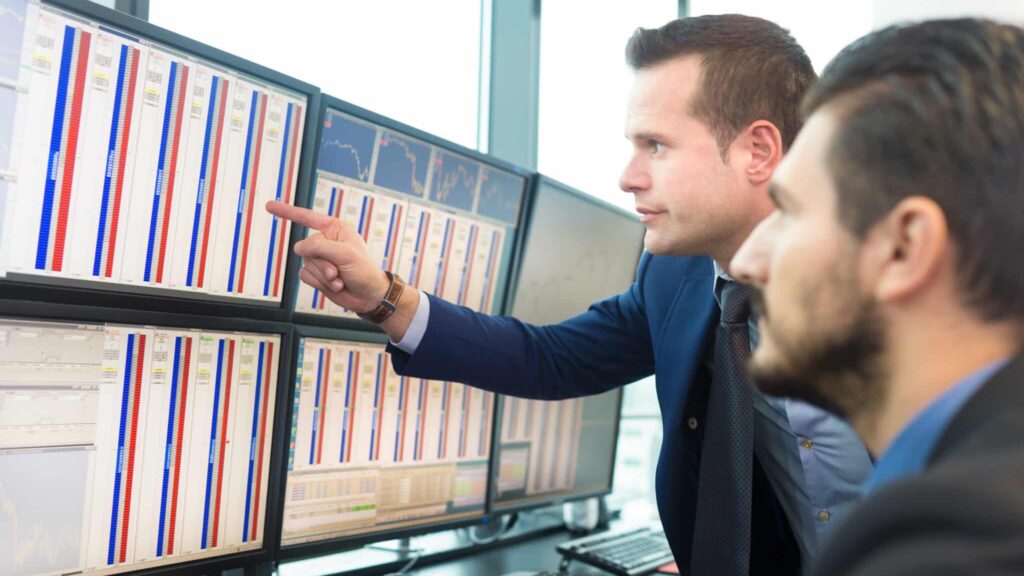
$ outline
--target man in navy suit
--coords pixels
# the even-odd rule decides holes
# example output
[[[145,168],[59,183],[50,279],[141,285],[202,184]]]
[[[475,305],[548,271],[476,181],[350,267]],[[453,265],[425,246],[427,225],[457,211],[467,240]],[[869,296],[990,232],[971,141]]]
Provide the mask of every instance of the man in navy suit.
[[[647,232],[635,283],[628,291],[593,305],[586,313],[558,324],[543,327],[475,313],[406,287],[403,291],[367,257],[365,245],[353,229],[330,217],[272,202],[269,211],[320,231],[297,244],[294,251],[305,260],[299,276],[344,308],[371,312],[390,336],[394,365],[400,374],[463,382],[503,394],[542,399],[559,399],[596,394],[655,373],[665,433],[656,477],[658,505],[665,531],[683,573],[700,575],[797,574],[837,517],[842,518],[859,494],[859,484],[871,468],[866,451],[846,425],[809,405],[757,396],[733,420],[747,420],[746,483],[738,513],[704,509],[716,526],[698,526],[701,452],[729,452],[704,443],[709,400],[721,386],[710,386],[718,361],[713,349],[719,322],[718,288],[732,283],[724,268],[751,230],[773,210],[766,186],[800,126],[797,104],[815,77],[808,57],[787,32],[771,22],[736,14],[676,20],[658,29],[638,30],[628,43],[627,58],[636,75],[627,111],[626,136],[634,148],[619,185],[632,195]],[[691,570],[691,558],[735,540],[739,547],[722,550]],[[739,391],[751,396],[740,366]]]

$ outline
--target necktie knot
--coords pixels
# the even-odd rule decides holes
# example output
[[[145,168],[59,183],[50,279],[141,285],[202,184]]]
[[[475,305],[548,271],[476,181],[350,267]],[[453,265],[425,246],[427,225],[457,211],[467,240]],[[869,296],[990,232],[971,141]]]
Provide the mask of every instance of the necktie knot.
[[[750,312],[751,299],[754,289],[750,286],[731,280],[725,280],[720,284],[719,299],[721,310],[721,323],[742,324],[747,322]]]

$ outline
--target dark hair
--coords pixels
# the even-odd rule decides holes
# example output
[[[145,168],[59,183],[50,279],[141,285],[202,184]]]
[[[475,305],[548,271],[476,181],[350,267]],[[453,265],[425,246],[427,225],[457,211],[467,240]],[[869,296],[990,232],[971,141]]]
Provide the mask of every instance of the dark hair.
[[[695,17],[675,20],[657,29],[638,28],[628,42],[626,49],[627,62],[635,70],[644,69],[679,56],[700,54],[702,65],[702,85],[690,104],[692,114],[710,128],[715,137],[723,156],[738,133],[755,121],[762,119],[770,121],[780,130],[784,148],[789,148],[802,124],[798,106],[805,92],[815,79],[815,73],[807,55],[786,29],[764,19],[736,14],[724,14]]]
[[[808,93],[802,108],[807,115],[826,105],[838,113],[840,124],[827,153],[828,168],[837,190],[839,220],[860,237],[903,199],[914,195],[930,198],[942,208],[956,249],[959,288],[965,304],[986,321],[1011,318],[1024,320],[1024,265],[1020,264],[1024,245],[1024,30],[1015,26],[977,19],[956,19],[887,28],[868,35],[843,50],[825,70],[818,84]]]

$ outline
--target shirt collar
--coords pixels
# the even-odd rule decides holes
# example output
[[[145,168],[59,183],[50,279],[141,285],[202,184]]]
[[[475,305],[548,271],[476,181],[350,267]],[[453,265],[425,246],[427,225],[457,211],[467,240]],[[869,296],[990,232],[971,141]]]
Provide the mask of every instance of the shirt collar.
[[[940,396],[924,409],[903,429],[877,462],[874,470],[865,483],[862,490],[865,496],[903,478],[923,472],[938,441],[950,422],[956,414],[994,373],[1007,364],[1009,357],[989,364],[968,376]]]
[[[726,271],[716,260],[712,260],[716,276],[716,280],[719,278],[726,280],[734,280]]]
[[[723,267],[721,267],[717,261],[712,260],[714,266],[715,276],[715,280],[713,284],[713,291],[716,302],[720,307],[721,305],[720,298],[719,297],[721,284],[727,282],[736,280],[728,274]]]

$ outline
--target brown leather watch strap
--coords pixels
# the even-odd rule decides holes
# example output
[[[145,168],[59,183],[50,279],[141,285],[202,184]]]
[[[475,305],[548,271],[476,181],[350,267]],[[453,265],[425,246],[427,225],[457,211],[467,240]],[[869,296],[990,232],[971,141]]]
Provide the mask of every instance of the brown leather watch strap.
[[[390,317],[396,310],[405,287],[405,283],[400,276],[388,271],[384,271],[389,281],[389,286],[385,296],[378,305],[374,309],[367,312],[358,314],[359,318],[378,324]]]

